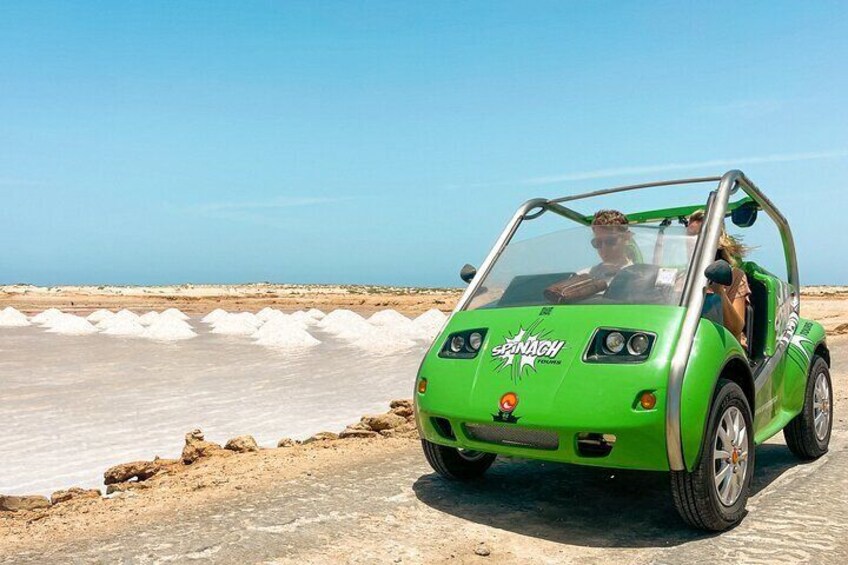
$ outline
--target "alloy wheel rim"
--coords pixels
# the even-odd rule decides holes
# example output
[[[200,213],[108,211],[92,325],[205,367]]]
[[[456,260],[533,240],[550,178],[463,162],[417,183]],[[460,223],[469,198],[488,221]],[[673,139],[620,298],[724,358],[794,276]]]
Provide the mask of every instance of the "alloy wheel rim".
[[[722,415],[718,421],[713,446],[713,479],[715,491],[721,503],[726,506],[731,506],[737,501],[742,492],[746,482],[749,458],[749,441],[747,425],[742,412],[736,406],[730,406]]]
[[[819,441],[823,441],[828,434],[831,415],[830,389],[826,375],[823,372],[818,374],[814,387],[813,410],[813,415],[815,435]]]

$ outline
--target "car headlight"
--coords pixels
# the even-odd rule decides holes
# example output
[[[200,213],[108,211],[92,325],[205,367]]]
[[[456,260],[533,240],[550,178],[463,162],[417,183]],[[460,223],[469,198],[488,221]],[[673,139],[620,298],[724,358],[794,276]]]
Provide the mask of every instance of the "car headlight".
[[[591,363],[638,363],[647,360],[650,355],[653,345],[656,340],[656,335],[648,332],[613,328],[599,328],[593,336],[584,355],[584,361]]]
[[[620,332],[612,331],[607,334],[603,341],[604,347],[609,353],[616,354],[620,353],[624,349],[626,341],[624,337]]]
[[[461,335],[455,335],[450,341],[450,350],[455,353],[458,353],[462,351],[465,345],[465,338]]]
[[[455,359],[470,359],[476,357],[482,347],[487,329],[472,329],[453,333],[448,336],[439,353],[439,357]]]
[[[636,356],[641,356],[647,351],[650,344],[648,336],[643,333],[637,333],[632,335],[627,342],[627,349],[630,354]]]

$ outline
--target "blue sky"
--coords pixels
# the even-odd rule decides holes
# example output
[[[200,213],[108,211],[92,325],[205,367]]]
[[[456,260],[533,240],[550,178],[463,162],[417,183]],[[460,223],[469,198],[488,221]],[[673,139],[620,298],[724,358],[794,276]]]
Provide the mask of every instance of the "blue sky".
[[[52,3],[3,3],[0,13],[0,282],[138,284],[260,281],[458,285],[457,269],[465,262],[479,263],[515,207],[525,199],[661,178],[720,173],[735,166],[746,171],[786,213],[796,234],[803,283],[848,283],[846,220],[848,168],[848,3],[714,2],[707,6],[668,2],[426,2],[234,2]]]

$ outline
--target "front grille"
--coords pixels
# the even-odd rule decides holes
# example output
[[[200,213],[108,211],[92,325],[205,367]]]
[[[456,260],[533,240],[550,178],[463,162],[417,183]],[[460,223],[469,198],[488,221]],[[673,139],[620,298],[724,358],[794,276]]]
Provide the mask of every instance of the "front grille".
[[[444,438],[452,440],[456,440],[456,438],[449,420],[444,418],[434,417],[431,420],[436,431]]]
[[[469,437],[475,440],[509,446],[527,447],[548,450],[556,450],[559,446],[559,437],[554,431],[532,429],[514,426],[469,423],[464,426],[466,432]]]
[[[584,457],[605,457],[609,455],[613,448],[616,441],[616,436],[611,434],[591,433],[583,432],[576,435],[576,441],[578,454]]]

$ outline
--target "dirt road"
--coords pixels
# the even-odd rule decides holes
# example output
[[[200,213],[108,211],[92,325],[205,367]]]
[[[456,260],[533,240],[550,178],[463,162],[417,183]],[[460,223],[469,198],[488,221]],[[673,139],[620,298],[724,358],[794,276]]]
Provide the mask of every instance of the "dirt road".
[[[758,449],[754,491],[744,523],[732,531],[712,537],[685,528],[675,515],[665,474],[610,471],[512,460],[497,461],[485,481],[470,486],[447,483],[430,472],[415,441],[395,442],[368,459],[323,467],[205,504],[181,510],[178,505],[163,519],[111,531],[105,537],[92,530],[71,543],[35,545],[0,556],[0,563],[87,562],[165,563],[170,562],[249,563],[687,563],[840,563],[848,559],[848,425],[844,411],[848,401],[848,337],[831,339],[837,411],[830,453],[815,463],[798,464],[778,437]]]

